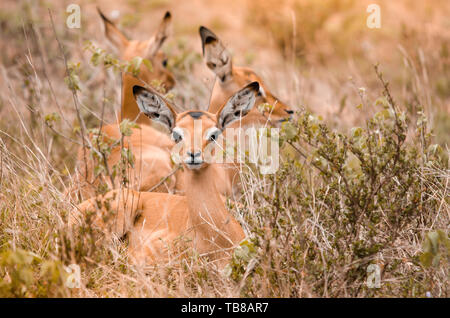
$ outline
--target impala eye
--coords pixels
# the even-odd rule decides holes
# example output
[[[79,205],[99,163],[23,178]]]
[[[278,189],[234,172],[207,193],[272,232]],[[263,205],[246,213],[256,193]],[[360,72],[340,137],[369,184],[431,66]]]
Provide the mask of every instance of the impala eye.
[[[164,59],[162,62],[163,67],[167,67],[168,61],[168,59]]]
[[[176,127],[175,127],[172,132],[172,140],[176,143],[180,142],[183,138],[183,131],[180,129]]]
[[[219,137],[221,133],[221,130],[215,127],[213,127],[208,130],[205,137],[205,140],[214,141],[216,141]]]

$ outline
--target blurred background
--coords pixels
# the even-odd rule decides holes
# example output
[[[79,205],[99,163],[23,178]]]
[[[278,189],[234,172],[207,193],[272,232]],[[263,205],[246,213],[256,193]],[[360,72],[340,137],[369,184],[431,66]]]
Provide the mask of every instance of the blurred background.
[[[370,13],[366,9],[373,1],[339,0],[307,1],[280,0],[242,1],[173,1],[169,0],[63,1],[3,1],[0,5],[0,129],[5,135],[24,135],[23,127],[27,127],[26,132],[37,143],[47,143],[48,126],[39,124],[55,114],[65,120],[54,120],[52,128],[70,138],[78,125],[71,94],[63,80],[65,76],[65,67],[50,19],[52,15],[57,36],[65,50],[67,61],[79,65],[81,113],[90,127],[98,125],[102,101],[106,100],[107,111],[103,114],[108,122],[114,121],[120,106],[120,75],[90,63],[91,52],[85,50],[86,41],[91,41],[96,46],[110,51],[104,36],[102,22],[97,12],[97,6],[131,38],[144,40],[152,36],[167,9],[172,13],[172,32],[162,49],[169,56],[168,66],[176,75],[177,85],[174,91],[183,107],[206,109],[215,76],[201,60],[201,45],[198,29],[200,25],[206,26],[216,33],[232,52],[234,65],[252,67],[279,98],[296,109],[307,109],[323,117],[332,127],[343,129],[364,123],[364,119],[375,111],[372,106],[382,89],[372,68],[378,62],[398,103],[414,119],[419,109],[423,108],[433,128],[435,141],[445,147],[450,139],[450,2],[445,0],[423,1],[376,1],[380,8],[381,20],[380,28],[369,28],[366,23]],[[47,150],[61,166],[71,165],[71,156],[67,157],[77,147],[55,133],[53,143],[61,147]],[[72,2],[81,7],[81,27],[73,29],[66,27],[67,7]]]

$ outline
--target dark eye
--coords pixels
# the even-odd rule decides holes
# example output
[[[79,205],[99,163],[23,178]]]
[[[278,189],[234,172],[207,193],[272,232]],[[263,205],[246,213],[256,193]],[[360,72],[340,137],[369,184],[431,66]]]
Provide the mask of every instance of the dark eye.
[[[182,135],[175,131],[173,131],[172,134],[172,139],[177,143],[181,141],[182,139]]]
[[[211,62],[209,62],[207,63],[208,67],[212,68],[216,68],[216,64]]]
[[[168,59],[164,59],[162,62],[163,67],[167,67]]]
[[[207,140],[211,141],[216,141],[219,137],[220,133],[221,135],[221,130],[220,130],[216,128],[213,128],[207,132],[205,138]]]
[[[241,115],[241,111],[236,111],[234,114],[235,117],[239,117]]]

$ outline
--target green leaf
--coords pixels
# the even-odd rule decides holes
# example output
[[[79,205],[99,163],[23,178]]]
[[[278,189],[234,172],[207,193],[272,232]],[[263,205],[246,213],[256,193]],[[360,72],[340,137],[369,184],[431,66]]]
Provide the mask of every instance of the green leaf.
[[[282,132],[287,140],[293,140],[297,135],[297,130],[295,126],[291,123],[287,121],[285,122],[283,122],[281,129]]]
[[[52,126],[53,122],[56,122],[60,120],[60,117],[58,113],[55,112],[45,115],[44,120],[47,125]]]
[[[133,133],[132,129],[135,128],[139,128],[139,125],[134,122],[133,122],[128,119],[124,119],[120,124],[119,126],[121,134],[124,136],[131,136],[132,132]]]
[[[147,59],[143,59],[142,62],[150,72],[153,72],[153,67],[151,61],[150,61]]]
[[[433,257],[432,253],[428,252],[424,253],[422,253],[419,257],[420,261],[423,266],[427,267],[431,266],[433,258]]]
[[[273,107],[271,104],[267,103],[263,103],[259,105],[258,106],[257,108],[259,112],[263,113],[268,112],[270,113],[272,111]]]

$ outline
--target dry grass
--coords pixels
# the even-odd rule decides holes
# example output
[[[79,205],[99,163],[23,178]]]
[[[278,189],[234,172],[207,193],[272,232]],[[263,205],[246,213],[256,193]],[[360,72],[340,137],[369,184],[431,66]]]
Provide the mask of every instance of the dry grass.
[[[195,1],[188,4],[158,0],[137,10],[137,1],[99,2],[108,14],[114,9],[121,10],[121,25],[139,38],[146,38],[141,30],[153,30],[164,10],[171,9],[174,19],[174,35],[164,47],[178,81],[173,93],[186,108],[205,108],[213,78],[200,59],[200,42],[197,32],[198,25],[210,26],[231,48],[237,65],[250,65],[262,76],[277,95],[299,112],[298,139],[286,138],[293,146],[301,148],[305,158],[289,145],[284,145],[280,172],[273,178],[265,178],[245,169],[242,196],[230,199],[230,207],[252,238],[239,249],[226,275],[194,254],[181,264],[139,268],[129,265],[126,256],[126,242],[107,239],[87,223],[73,231],[67,229],[67,214],[77,202],[65,194],[72,182],[76,149],[82,142],[82,127],[95,128],[101,121],[114,122],[119,109],[120,81],[117,73],[90,64],[90,54],[83,49],[86,39],[106,49],[94,4],[82,1],[82,30],[65,28],[65,2],[23,1],[2,1],[0,22],[0,296],[51,297],[350,297],[424,297],[428,291],[434,297],[448,297],[448,241],[441,239],[431,240],[430,255],[437,264],[426,267],[427,235],[440,229],[448,240],[449,215],[448,184],[448,152],[450,117],[449,1],[417,2],[407,1],[381,1],[383,23],[381,30],[370,30],[365,27],[366,2],[352,1],[257,1],[210,2]],[[317,148],[331,150],[334,140],[328,131],[317,143],[307,144],[308,127],[302,126],[303,108],[323,117],[321,125],[349,137],[352,126],[366,127],[366,121],[381,109],[375,105],[384,88],[372,67],[378,61],[390,83],[389,92],[394,96],[397,106],[410,121],[404,146],[405,153],[416,151],[416,157],[405,155],[399,176],[379,170],[373,180],[393,179],[392,183],[383,183],[379,197],[367,197],[369,201],[385,199],[396,206],[383,205],[355,221],[351,217],[351,197],[369,181],[337,173],[340,169],[330,167],[330,175],[322,174],[314,160]],[[82,288],[66,288],[63,265],[77,263],[81,267]],[[380,290],[365,287],[367,264],[382,265],[383,281]],[[63,56],[70,62],[81,63],[77,72],[81,89],[74,93],[65,84],[66,68]],[[415,124],[421,117],[421,109],[434,133],[427,135],[427,127]],[[350,178],[352,195],[341,189],[343,177]],[[394,184],[408,185],[404,203]],[[401,215],[397,231],[392,229],[396,213]],[[385,149],[378,149],[378,157],[382,162]],[[48,7],[52,12],[56,34],[52,27]],[[420,197],[420,205],[412,205],[416,196]],[[411,216],[402,215],[412,207]],[[336,160],[346,161],[336,152]],[[355,247],[355,241],[365,242]],[[365,230],[369,223],[374,229]]]

